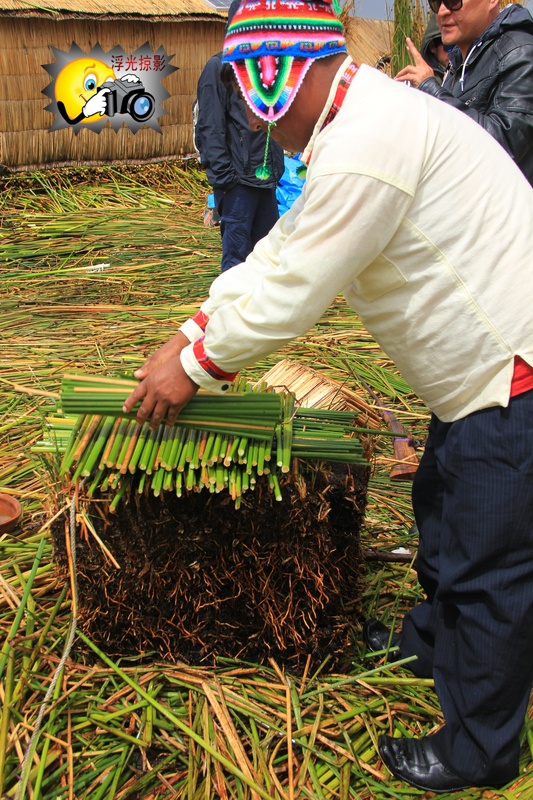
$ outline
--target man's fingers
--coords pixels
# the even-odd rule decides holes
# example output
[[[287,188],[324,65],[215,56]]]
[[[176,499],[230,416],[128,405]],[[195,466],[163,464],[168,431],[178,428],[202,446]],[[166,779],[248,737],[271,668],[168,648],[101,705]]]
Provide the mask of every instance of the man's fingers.
[[[134,377],[141,380],[144,379],[150,370],[149,363],[150,363],[150,359],[138,369],[134,371]]]
[[[188,338],[179,330],[172,338],[147,358],[143,365],[134,372],[135,377],[142,380],[145,378],[158,367],[179,355],[184,348],[189,344]]]
[[[398,72],[394,78],[394,80],[399,81],[403,81],[410,80],[410,67],[406,67],[404,68]]]
[[[182,406],[169,406],[166,416],[166,423],[170,426],[174,425],[178,417],[181,410]]]
[[[156,404],[154,399],[150,394],[146,394],[141,405],[137,411],[136,415],[136,419],[139,424],[143,424],[149,419],[151,428],[157,427],[163,418],[161,410],[158,410],[158,419],[154,420],[154,412]]]
[[[400,70],[394,77],[394,80],[402,82],[409,82],[413,87],[418,87],[423,80],[430,77],[434,74],[432,69],[424,59],[410,38],[406,38],[408,53],[415,63],[412,65],[408,65]]]
[[[409,37],[406,40],[407,49],[409,54],[414,61],[417,65],[424,61],[420,52]]]
[[[171,426],[175,423],[182,407],[181,405],[171,405],[165,400],[154,401],[150,394],[146,394],[142,403],[137,412],[136,418],[140,425],[149,420],[150,428],[155,429],[163,422]]]
[[[162,348],[143,365],[136,373],[138,377],[146,367],[149,372],[123,404],[123,412],[129,414],[140,400],[140,406],[137,411],[136,417],[138,424],[143,424],[148,420],[152,430],[163,422],[173,425],[182,408],[189,402],[196,393],[198,386],[189,377],[184,370],[179,355],[171,352],[177,348],[180,349],[180,338],[184,335],[179,335],[173,339],[171,344]]]
[[[157,351],[148,357],[141,367],[134,371],[134,377],[142,380],[159,364],[159,359],[157,358],[159,351]]]
[[[130,413],[138,402],[142,402],[136,413],[136,419],[139,424],[143,424],[150,418],[150,427],[154,428],[158,426],[164,418],[166,411],[166,404],[159,402],[156,403],[148,391],[146,382],[142,381],[139,385],[129,396],[126,400],[122,409],[124,413]]]
[[[167,403],[160,401],[155,404],[155,407],[151,410],[150,427],[152,429],[156,429],[167,416]],[[143,408],[143,415],[145,411]]]
[[[130,413],[138,402],[140,402],[146,395],[146,386],[141,382],[132,392],[125,401],[122,409],[123,413]]]

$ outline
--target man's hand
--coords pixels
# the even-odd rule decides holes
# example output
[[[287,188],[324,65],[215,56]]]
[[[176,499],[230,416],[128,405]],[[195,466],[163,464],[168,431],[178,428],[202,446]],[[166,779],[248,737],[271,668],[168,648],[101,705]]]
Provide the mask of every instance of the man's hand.
[[[139,424],[143,424],[146,420],[150,419],[150,428],[156,428],[163,420],[169,425],[173,425],[181,410],[194,396],[199,388],[197,384],[191,380],[183,368],[180,357],[175,355],[156,366],[151,368],[147,376],[129,396],[126,400],[123,407],[124,413],[129,413],[140,400],[141,405],[137,412],[136,419]]]
[[[190,344],[188,339],[183,333],[178,332],[167,342],[150,356],[141,367],[134,372],[135,377],[142,380],[147,377],[150,372],[160,365],[180,354],[183,349]]]
[[[416,88],[426,79],[434,76],[434,70],[428,65],[409,37],[406,41],[408,53],[414,62],[414,65],[410,65],[400,70],[394,78],[396,81],[409,82],[412,86]]]

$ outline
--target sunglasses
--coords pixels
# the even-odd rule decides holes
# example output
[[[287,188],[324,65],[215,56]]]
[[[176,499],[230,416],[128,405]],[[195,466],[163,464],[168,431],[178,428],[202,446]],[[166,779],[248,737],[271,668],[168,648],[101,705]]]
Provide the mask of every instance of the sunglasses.
[[[437,15],[442,2],[448,10],[453,12],[461,9],[463,5],[463,0],[428,0],[430,8]]]

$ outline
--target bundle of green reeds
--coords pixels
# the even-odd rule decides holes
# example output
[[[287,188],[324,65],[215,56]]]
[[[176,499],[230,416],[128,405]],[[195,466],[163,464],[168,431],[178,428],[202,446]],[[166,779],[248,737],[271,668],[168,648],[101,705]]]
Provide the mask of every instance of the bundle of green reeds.
[[[275,427],[279,420],[281,404],[280,396],[274,393],[260,392],[232,392],[222,396],[200,390],[182,411],[175,424],[179,427],[199,429],[220,433],[252,437],[262,440],[270,440]],[[129,419],[135,419],[136,409],[126,416],[122,410],[124,402],[128,396],[140,383],[134,379],[79,375],[67,375],[63,378],[61,392],[61,401],[63,412],[70,415],[91,414]]]
[[[62,409],[76,414],[49,420],[50,432],[64,451],[60,472],[69,483],[85,479],[78,520],[81,528],[77,554],[80,610],[85,631],[110,652],[137,653],[152,648],[163,655],[194,663],[221,657],[237,657],[262,661],[271,656],[298,669],[311,653],[314,665],[333,652],[338,660],[344,657],[353,623],[351,605],[359,571],[359,529],[364,511],[369,469],[358,434],[376,430],[354,428],[354,410],[299,408],[291,391],[276,393],[263,381],[254,386],[241,380],[224,396],[203,394],[194,398],[172,427],[163,423],[156,428],[121,415],[124,400],[136,383],[132,380],[69,376],[63,383]],[[66,563],[64,519],[52,529],[56,559],[63,569]],[[65,421],[72,429],[66,443]]]
[[[96,490],[114,492],[111,509],[115,508],[134,479],[139,494],[147,488],[157,497],[163,490],[178,494],[205,489],[214,494],[228,489],[238,508],[244,492],[255,487],[258,477],[265,475],[276,499],[281,499],[279,474],[297,471],[299,459],[338,462],[346,464],[368,464],[356,434],[376,431],[353,427],[354,416],[352,411],[313,409],[295,409],[294,397],[288,392],[279,394],[241,382],[225,396],[200,392],[180,414],[174,427],[162,424],[156,429],[137,423],[133,414],[122,416],[122,406],[125,398],[138,382],[133,380],[68,375],[62,383],[61,406],[67,416],[50,418],[48,422],[48,441],[37,448],[43,450],[55,449],[64,453],[60,471],[61,476],[69,475],[73,483],[82,478],[87,479],[87,494],[91,498]]]

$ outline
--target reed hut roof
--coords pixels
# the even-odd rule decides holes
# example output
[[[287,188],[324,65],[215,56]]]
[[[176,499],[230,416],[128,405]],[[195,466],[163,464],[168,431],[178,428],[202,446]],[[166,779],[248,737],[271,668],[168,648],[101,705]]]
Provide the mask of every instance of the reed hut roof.
[[[154,21],[172,20],[176,21],[180,18],[208,20],[218,20],[227,17],[227,0],[215,0],[211,3],[206,0],[137,0],[133,5],[130,0],[45,0],[41,3],[28,0],[0,0],[0,16],[21,17],[36,16],[57,19],[77,17],[110,17],[136,20],[147,19]]]
[[[353,59],[358,63],[363,63],[375,66],[385,57],[390,57],[393,31],[393,22],[389,20],[380,20],[368,19],[356,16],[351,16],[345,23],[348,50]]]

